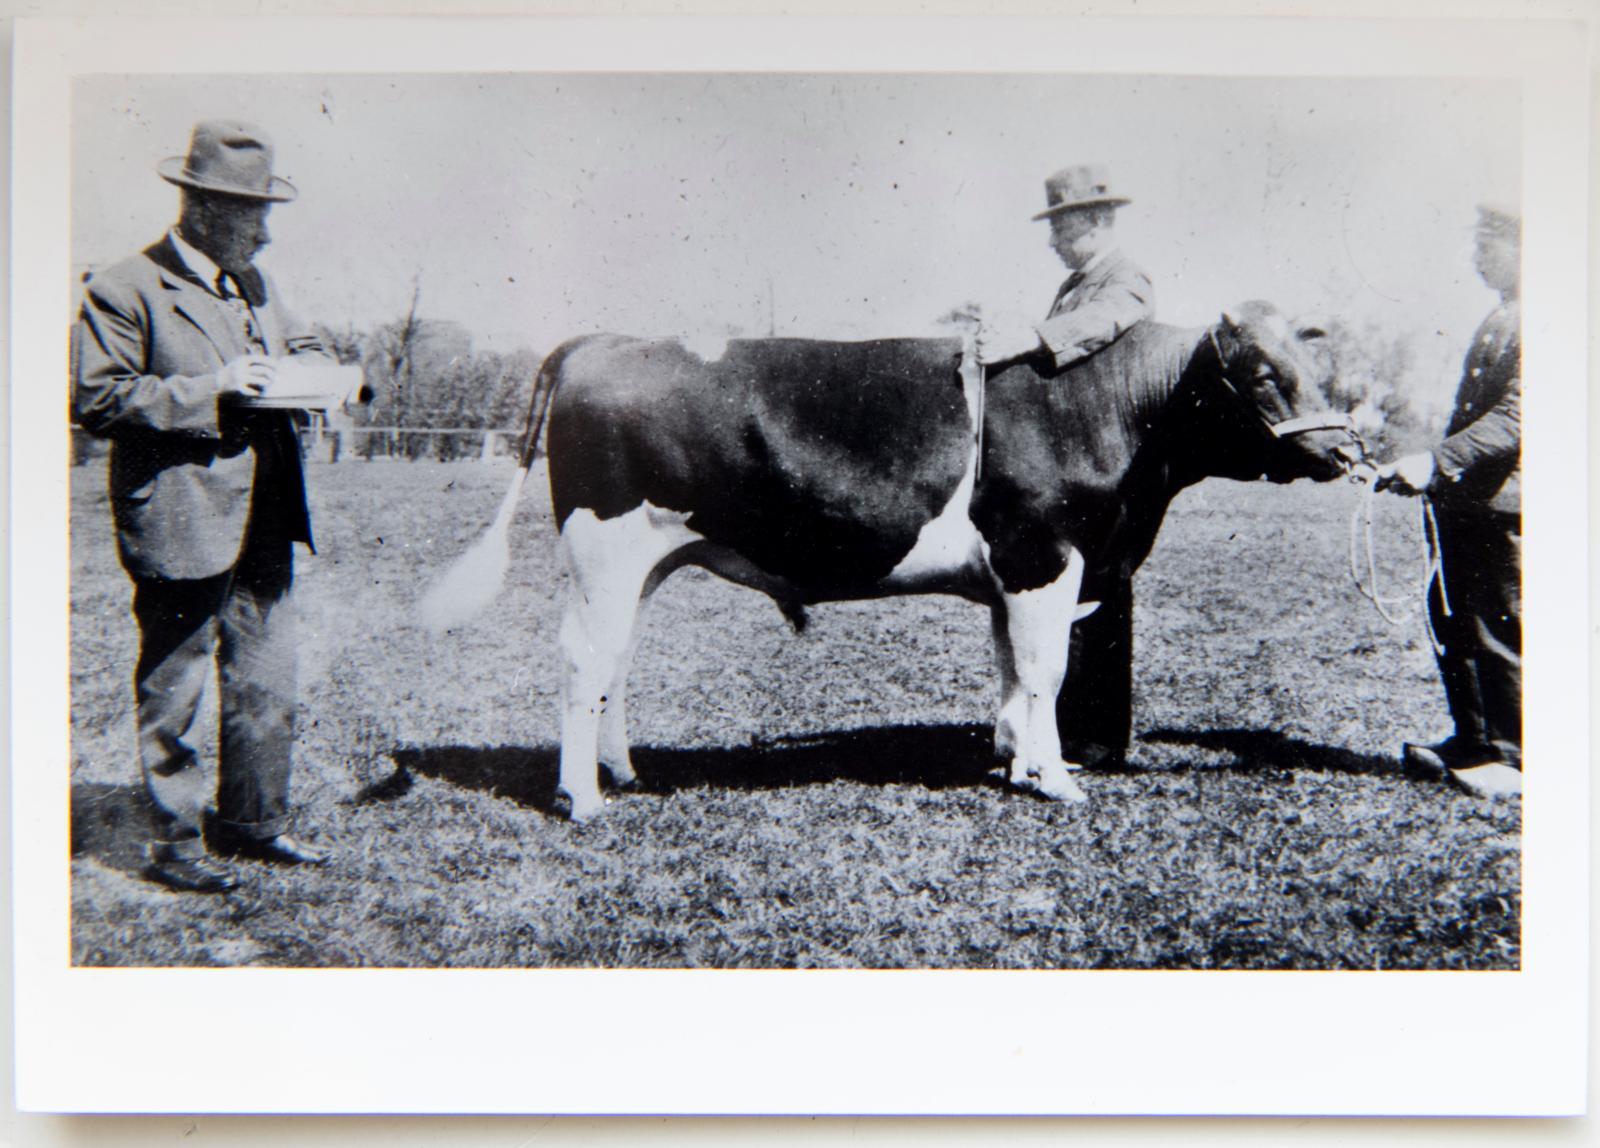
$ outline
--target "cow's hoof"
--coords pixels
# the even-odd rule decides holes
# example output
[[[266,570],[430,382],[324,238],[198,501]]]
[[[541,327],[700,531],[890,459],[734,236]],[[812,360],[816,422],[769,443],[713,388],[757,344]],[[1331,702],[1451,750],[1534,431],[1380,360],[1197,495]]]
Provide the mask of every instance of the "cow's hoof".
[[[637,774],[630,768],[620,768],[605,764],[606,778],[611,788],[618,791],[632,791],[639,788],[639,780]]]
[[[557,812],[565,814],[566,818],[576,824],[592,819],[604,811],[605,801],[598,793],[577,797],[564,790],[557,790],[554,804]]]
[[[1065,764],[1054,768],[1013,771],[1010,778],[1013,787],[1048,800],[1069,804],[1082,803],[1088,801],[1088,796],[1072,778]]]

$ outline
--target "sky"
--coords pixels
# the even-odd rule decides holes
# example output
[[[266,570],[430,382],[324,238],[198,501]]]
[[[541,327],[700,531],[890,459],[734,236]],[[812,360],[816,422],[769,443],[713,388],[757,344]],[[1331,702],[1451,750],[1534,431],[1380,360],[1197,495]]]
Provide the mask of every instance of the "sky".
[[[1495,301],[1471,269],[1473,206],[1484,199],[1518,202],[1521,109],[1512,83],[1445,79],[1277,79],[1123,75],[586,74],[87,76],[73,87],[73,262],[100,267],[155,240],[176,215],[177,192],[153,174],[159,159],[184,152],[194,120],[227,115],[260,123],[277,142],[277,169],[301,194],[272,212],[273,244],[259,257],[298,314],[360,329],[403,315],[416,283],[424,316],[461,322],[482,348],[546,350],[565,337],[602,329],[634,334],[791,335],[850,338],[938,333],[938,317],[966,302],[1041,318],[1065,272],[1047,245],[1048,225],[1029,218],[1044,206],[1044,176],[1070,163],[1102,162],[1131,205],[1118,214],[1120,244],[1156,281],[1158,319],[1189,326],[1212,321],[1228,305],[1260,297],[1295,315],[1367,323],[1412,337],[1419,370],[1452,387],[1471,331]]]

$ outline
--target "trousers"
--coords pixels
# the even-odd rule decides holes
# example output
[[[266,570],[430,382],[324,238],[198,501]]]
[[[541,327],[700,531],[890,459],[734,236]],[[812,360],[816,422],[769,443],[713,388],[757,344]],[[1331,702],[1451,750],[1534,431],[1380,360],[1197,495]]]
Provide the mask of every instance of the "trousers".
[[[1101,602],[1095,612],[1072,626],[1067,671],[1056,705],[1057,724],[1067,759],[1087,765],[1083,758],[1097,756],[1101,747],[1116,756],[1127,753],[1132,735],[1133,628],[1133,594],[1132,575],[1117,571],[1098,577],[1086,578],[1082,598]]]
[[[158,838],[177,842],[198,838],[209,815],[218,826],[243,838],[267,839],[286,830],[297,687],[295,630],[291,596],[293,580],[292,543],[278,531],[251,532],[235,567],[218,575],[194,580],[135,579],[133,610],[142,639],[135,677],[141,771],[156,812]],[[217,668],[220,708],[219,748],[214,795],[192,740],[203,692],[213,664]]]
[[[1522,755],[1521,624],[1521,515],[1496,512],[1479,507],[1457,508],[1435,503],[1443,577],[1443,596],[1436,581],[1427,602],[1435,634],[1444,648],[1437,660],[1457,737],[1467,745],[1492,749],[1505,761],[1520,768]]]

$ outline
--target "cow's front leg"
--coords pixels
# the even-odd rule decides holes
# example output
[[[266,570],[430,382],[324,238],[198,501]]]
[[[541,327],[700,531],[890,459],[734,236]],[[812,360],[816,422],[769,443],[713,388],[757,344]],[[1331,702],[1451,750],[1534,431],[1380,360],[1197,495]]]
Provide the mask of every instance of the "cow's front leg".
[[[1015,659],[1009,631],[1008,614],[1005,603],[1002,599],[991,607],[991,620],[1000,698],[993,736],[995,756],[1010,761],[1017,755],[1026,718],[1026,706],[1017,676]]]
[[[1063,760],[1055,713],[1056,698],[1067,669],[1069,639],[1078,604],[1084,566],[1083,555],[1073,548],[1063,573],[1052,583],[1034,590],[1002,594],[1001,606],[1004,616],[1004,646],[1008,646],[1014,676],[1011,696],[1003,699],[996,745],[1005,731],[1015,743],[1008,779],[1013,786],[1057,801],[1076,802],[1088,800]],[[1001,628],[996,624],[997,647],[1001,647]]]
[[[637,782],[637,775],[632,765],[627,733],[626,672],[632,660],[632,646],[622,660],[621,670],[607,694],[607,700],[600,715],[598,733],[598,761],[606,770],[615,786],[620,789],[632,788]]]

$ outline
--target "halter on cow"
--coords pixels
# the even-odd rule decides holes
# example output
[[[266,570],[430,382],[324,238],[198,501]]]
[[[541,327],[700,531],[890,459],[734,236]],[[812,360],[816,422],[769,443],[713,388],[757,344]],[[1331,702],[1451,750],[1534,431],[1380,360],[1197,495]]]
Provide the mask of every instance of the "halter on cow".
[[[1361,457],[1349,419],[1329,412],[1320,390],[1328,371],[1310,347],[1320,331],[1293,331],[1271,306],[1252,302],[1203,332],[1142,323],[1099,354],[1055,378],[1023,362],[994,373],[983,383],[981,440],[979,378],[950,338],[845,343],[779,339],[735,341],[709,362],[677,343],[601,335],[572,340],[553,351],[541,368],[522,468],[502,505],[486,551],[503,574],[504,535],[547,407],[552,498],[573,584],[559,640],[567,663],[559,786],[577,819],[602,809],[597,762],[623,787],[635,781],[626,733],[626,682],[642,604],[676,568],[694,564],[771,596],[799,629],[808,604],[918,592],[957,594],[991,609],[1001,692],[994,744],[1014,787],[1066,802],[1086,799],[1062,756],[1055,714],[1072,624],[1095,607],[1079,601],[1085,570],[1143,561],[1173,493],[1206,476],[1334,479]],[[458,569],[431,595],[437,626],[470,609]]]

